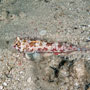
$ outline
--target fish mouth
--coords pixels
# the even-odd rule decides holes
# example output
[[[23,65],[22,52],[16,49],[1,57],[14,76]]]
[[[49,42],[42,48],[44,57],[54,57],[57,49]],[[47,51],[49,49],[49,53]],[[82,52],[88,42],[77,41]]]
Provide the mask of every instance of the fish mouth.
[[[13,45],[14,49],[16,46],[17,45]]]

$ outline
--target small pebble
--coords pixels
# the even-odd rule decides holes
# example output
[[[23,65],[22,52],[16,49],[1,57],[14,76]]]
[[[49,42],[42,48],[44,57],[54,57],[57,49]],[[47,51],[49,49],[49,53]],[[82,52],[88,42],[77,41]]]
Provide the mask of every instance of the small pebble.
[[[31,82],[31,78],[30,76],[27,80],[28,84],[29,83]]]
[[[20,12],[19,15],[22,19],[23,18],[27,16],[26,15],[24,12]]]
[[[42,36],[46,35],[47,31],[46,30],[42,30],[38,33]]]
[[[33,55],[33,59],[40,60],[40,54],[38,53],[34,53]]]
[[[6,20],[7,16],[7,13],[9,13],[5,10],[4,9],[1,13],[0,17],[0,21]]]
[[[25,72],[21,71],[18,73],[22,74]]]
[[[41,59],[41,55],[39,53],[35,53],[27,52],[25,55],[25,56],[27,59],[36,60],[37,61]]]
[[[77,82],[73,85],[78,86],[79,86],[79,82],[78,84]]]
[[[90,57],[87,59],[90,60]]]
[[[7,86],[7,83],[5,82],[4,81],[3,86]]]
[[[26,54],[25,52],[25,57],[28,59],[32,59],[32,54],[34,53],[27,52]]]
[[[5,17],[1,15],[0,16],[0,21],[6,20],[5,19]]]
[[[90,38],[89,36],[86,40],[86,42],[90,42]]]
[[[87,26],[90,27],[90,25]]]
[[[3,88],[3,86],[0,86],[0,90],[4,89]]]
[[[14,20],[18,17],[14,14],[9,14],[8,18],[11,20]]]

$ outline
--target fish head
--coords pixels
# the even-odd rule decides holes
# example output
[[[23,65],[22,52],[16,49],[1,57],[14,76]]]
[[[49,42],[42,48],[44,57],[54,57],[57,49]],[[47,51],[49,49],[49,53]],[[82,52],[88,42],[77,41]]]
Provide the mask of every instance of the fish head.
[[[15,49],[20,50],[21,46],[21,40],[23,40],[19,37],[16,37],[16,39],[13,46],[14,46]]]

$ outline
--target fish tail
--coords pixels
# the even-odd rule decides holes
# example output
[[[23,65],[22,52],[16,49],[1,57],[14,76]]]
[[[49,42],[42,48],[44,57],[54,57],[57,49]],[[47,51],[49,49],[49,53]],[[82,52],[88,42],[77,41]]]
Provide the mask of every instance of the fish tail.
[[[78,48],[77,51],[90,51],[90,48],[86,48],[82,47],[84,48]]]

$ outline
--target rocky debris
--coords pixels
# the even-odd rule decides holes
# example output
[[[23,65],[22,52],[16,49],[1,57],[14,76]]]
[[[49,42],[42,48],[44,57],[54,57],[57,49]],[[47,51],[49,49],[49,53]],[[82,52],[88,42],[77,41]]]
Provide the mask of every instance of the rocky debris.
[[[86,73],[85,68],[85,64],[83,59],[79,59],[81,60],[76,61],[73,66],[72,71],[73,72],[70,72],[72,80],[70,80],[70,83],[72,87],[73,85],[73,89],[78,89],[82,90],[80,89],[84,90],[85,87],[86,77],[85,71]],[[72,88],[71,86],[70,88]]]
[[[44,89],[45,87],[42,85],[48,86],[47,89],[48,90],[48,88],[52,87],[51,90],[57,88],[61,90],[69,89],[72,90],[76,89],[81,90],[88,89],[89,87],[89,80],[90,76],[89,71],[89,60],[84,59],[83,57],[78,59],[74,59],[70,58],[67,56],[56,56],[52,55],[47,57],[47,55],[42,58],[40,58],[41,60],[36,61],[37,59],[37,57],[35,56],[33,61],[32,58],[26,59],[24,55],[23,57],[23,54],[12,52],[11,52],[7,50],[5,51],[6,52],[2,51],[0,59],[1,67],[2,67],[0,73],[0,80],[1,78],[0,86],[1,90],[4,88],[4,89],[8,88],[9,89],[17,88],[22,89],[22,88],[27,89],[40,89],[40,88]],[[30,87],[31,85],[35,87]],[[23,86],[23,87],[20,86],[24,85]],[[4,64],[4,68],[3,66]]]
[[[46,30],[42,30],[38,33],[42,36],[46,35],[47,31]]]
[[[80,90],[84,90],[85,89],[85,85],[87,81],[86,77],[87,75],[85,65],[85,61],[86,61],[85,59],[75,60],[69,60],[69,58],[65,57],[67,58],[63,57],[54,57],[54,55],[52,59],[52,57],[47,60],[48,63],[44,63],[47,61],[43,61],[41,65],[40,63],[41,74],[38,76],[42,76],[43,80],[49,83],[55,84],[55,83],[59,85],[58,87],[59,88],[62,90],[65,90],[66,88],[70,90],[78,90],[76,89]],[[43,65],[43,64],[47,67],[42,67]],[[63,87],[64,86],[66,85],[66,87]],[[62,87],[61,87],[60,85],[62,85]],[[43,75],[42,73],[43,71]]]
[[[90,38],[89,36],[86,40],[86,42],[90,42]]]

